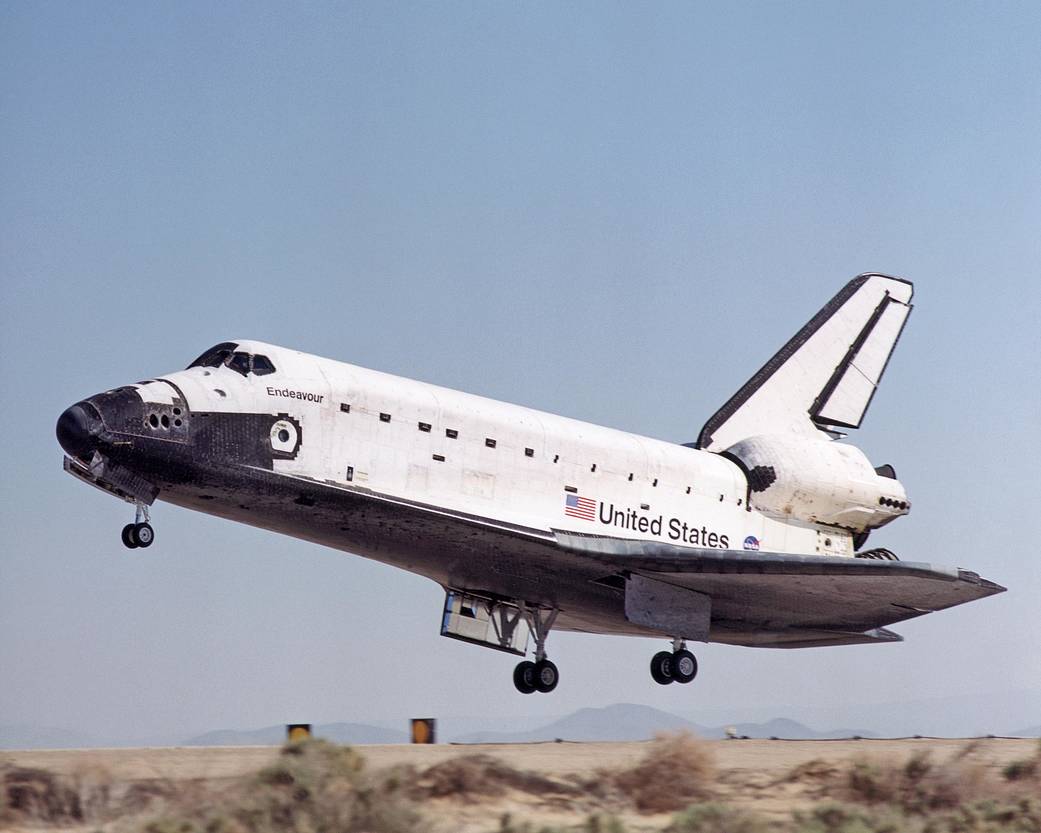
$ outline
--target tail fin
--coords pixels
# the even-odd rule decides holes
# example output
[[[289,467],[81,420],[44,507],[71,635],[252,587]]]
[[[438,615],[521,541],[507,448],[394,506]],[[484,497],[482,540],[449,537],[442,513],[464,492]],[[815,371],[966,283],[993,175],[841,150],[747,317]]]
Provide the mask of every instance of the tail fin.
[[[745,438],[759,434],[794,434],[817,437],[833,428],[859,428],[910,312],[913,287],[908,280],[877,274],[862,274],[848,283],[724,405],[705,423],[695,447],[718,452]]]

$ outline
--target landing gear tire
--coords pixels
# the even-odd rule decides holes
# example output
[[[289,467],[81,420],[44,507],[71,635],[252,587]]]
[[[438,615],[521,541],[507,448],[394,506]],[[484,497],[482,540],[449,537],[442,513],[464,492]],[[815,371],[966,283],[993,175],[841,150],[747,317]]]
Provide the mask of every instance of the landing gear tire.
[[[513,682],[518,691],[524,694],[534,693],[537,688],[536,664],[530,661],[522,661],[515,667],[513,675]]]
[[[547,659],[545,647],[546,639],[559,613],[558,608],[546,608],[520,601],[515,605],[526,622],[536,642],[535,662],[524,660],[516,666],[513,677],[515,686],[520,693],[529,694],[534,692],[547,693],[555,689],[559,681],[559,673],[557,667]]]
[[[138,547],[145,548],[152,544],[155,536],[153,528],[147,522],[141,522],[133,525],[132,537]]]
[[[674,682],[673,669],[673,663],[674,653],[666,651],[662,651],[654,655],[651,661],[650,666],[651,675],[655,682],[661,685],[666,685]]]
[[[139,544],[137,542],[135,535],[135,524],[128,524],[121,530],[121,539],[124,546],[130,549],[138,548]]]
[[[555,664],[547,659],[543,659],[534,664],[535,689],[541,693],[548,693],[555,689],[559,681],[559,673]]]
[[[696,677],[698,670],[698,665],[695,656],[689,651],[685,649],[681,649],[672,653],[671,666],[671,673],[676,682],[683,684],[691,682]]]

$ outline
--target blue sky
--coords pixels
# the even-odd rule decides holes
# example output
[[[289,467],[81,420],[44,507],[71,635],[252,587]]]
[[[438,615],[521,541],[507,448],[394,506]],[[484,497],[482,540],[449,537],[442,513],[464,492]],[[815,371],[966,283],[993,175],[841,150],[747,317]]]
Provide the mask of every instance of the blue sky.
[[[220,726],[438,715],[536,716],[626,700],[689,713],[790,704],[837,704],[990,693],[1027,702],[1041,690],[1041,567],[1034,551],[1041,508],[1041,288],[1041,8],[1036,3],[284,4],[31,3],[5,3],[0,18],[0,388],[8,431],[0,490],[0,714],[3,722],[71,726],[109,738],[174,736]],[[1006,595],[902,625],[903,645],[789,652],[705,646],[694,686],[657,688],[646,669],[658,642],[556,634],[550,646],[564,678],[552,697],[520,698],[510,686],[510,658],[437,637],[441,591],[425,580],[334,552],[159,505],[154,548],[126,552],[117,538],[128,508],[64,476],[52,425],[64,406],[96,391],[182,367],[210,344],[248,336],[661,438],[683,441],[849,277],[875,269],[915,280],[916,310],[857,442],[876,464],[893,462],[914,501],[914,512],[875,537],[907,558],[969,567],[1012,588]]]

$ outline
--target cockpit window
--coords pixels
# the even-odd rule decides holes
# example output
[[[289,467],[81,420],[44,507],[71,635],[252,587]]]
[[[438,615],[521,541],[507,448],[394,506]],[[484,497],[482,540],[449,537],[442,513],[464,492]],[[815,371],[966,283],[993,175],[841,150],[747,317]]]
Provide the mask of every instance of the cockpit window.
[[[271,361],[264,355],[254,355],[252,362],[252,369],[253,373],[259,376],[271,374],[275,372],[275,368]]]
[[[250,354],[243,352],[234,352],[231,357],[227,362],[228,367],[244,376],[248,375],[250,371]]]
[[[197,367],[217,367],[225,363],[229,357],[237,347],[236,343],[227,342],[216,345],[205,352],[189,365],[188,368]]]
[[[259,376],[267,375],[276,372],[276,368],[268,357],[263,355],[252,355],[243,351],[237,351],[237,343],[226,342],[217,345],[204,353],[188,367],[219,367],[224,365],[244,376],[252,373]]]

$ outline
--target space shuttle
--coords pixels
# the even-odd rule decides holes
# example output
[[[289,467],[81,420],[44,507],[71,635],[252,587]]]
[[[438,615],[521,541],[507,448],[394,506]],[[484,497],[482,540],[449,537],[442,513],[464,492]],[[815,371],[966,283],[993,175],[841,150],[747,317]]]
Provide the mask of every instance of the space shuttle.
[[[912,309],[912,283],[882,274],[863,274],[850,281],[708,419],[694,443],[671,443],[534,410],[247,339],[225,341],[207,350],[185,369],[87,397],[62,412],[56,427],[67,473],[132,505],[135,519],[120,531],[126,548],[147,548],[156,539],[150,512],[162,501],[326,546],[425,576],[446,591],[438,622],[442,635],[521,657],[512,679],[520,693],[552,692],[560,678],[546,646],[552,630],[651,637],[666,641],[650,662],[650,677],[659,684],[690,683],[699,671],[690,643],[709,642],[772,648],[799,648],[901,641],[892,624],[1005,591],[972,571],[903,559],[886,548],[868,546],[872,532],[910,513],[911,501],[891,465],[875,465],[844,436],[860,426]]]

